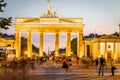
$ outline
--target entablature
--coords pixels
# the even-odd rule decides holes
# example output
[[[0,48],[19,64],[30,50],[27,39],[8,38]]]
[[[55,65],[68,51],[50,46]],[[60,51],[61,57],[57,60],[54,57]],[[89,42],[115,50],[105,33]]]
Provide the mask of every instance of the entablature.
[[[120,39],[97,39],[95,40],[93,41],[95,42],[120,42]]]
[[[83,20],[83,18],[15,18],[16,23],[14,24],[67,24],[65,23],[70,24],[82,24]]]
[[[33,25],[29,24],[16,24],[14,25],[16,30],[21,31],[27,31],[31,30],[32,32],[36,31],[39,32],[37,31],[48,32],[58,32],[56,31],[61,32],[83,32],[83,29],[84,25],[82,24],[73,24],[75,25],[71,24],[58,24],[60,25],[56,24],[31,24]]]

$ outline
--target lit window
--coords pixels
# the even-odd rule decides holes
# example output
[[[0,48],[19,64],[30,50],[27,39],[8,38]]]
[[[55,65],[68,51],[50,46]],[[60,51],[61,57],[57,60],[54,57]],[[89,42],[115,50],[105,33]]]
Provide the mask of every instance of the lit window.
[[[108,45],[108,48],[111,48],[111,45]]]

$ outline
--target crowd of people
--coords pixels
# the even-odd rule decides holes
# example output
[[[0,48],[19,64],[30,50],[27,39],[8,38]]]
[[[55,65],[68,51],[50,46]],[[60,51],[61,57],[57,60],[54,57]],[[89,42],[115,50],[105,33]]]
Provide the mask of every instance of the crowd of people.
[[[75,69],[79,68],[84,69],[88,69],[92,68],[100,70],[98,71],[98,75],[99,77],[101,73],[103,77],[104,75],[104,68],[106,64],[106,61],[104,57],[103,58],[103,54],[100,58],[97,57],[96,59],[90,58],[83,56],[80,60],[80,58],[74,56],[66,57],[55,57],[51,55],[50,56],[37,58],[38,57],[32,58],[23,57],[20,59],[14,58],[14,59],[10,61],[6,59],[6,60],[0,62],[1,63],[1,67],[4,67],[6,70],[6,68],[10,68],[14,70],[15,72],[17,69],[21,69],[25,75],[26,69],[34,70],[35,69],[35,65],[36,63],[40,65],[45,68],[51,68],[49,67],[57,68],[61,68],[64,73],[67,73],[69,69]],[[115,66],[115,62],[112,58],[111,64],[110,62],[111,66],[111,71],[113,77],[114,75],[114,70],[116,69]]]

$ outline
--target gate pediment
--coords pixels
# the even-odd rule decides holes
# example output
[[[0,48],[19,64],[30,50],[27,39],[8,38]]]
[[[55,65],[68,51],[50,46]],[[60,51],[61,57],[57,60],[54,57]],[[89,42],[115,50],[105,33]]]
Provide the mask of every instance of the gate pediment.
[[[113,35],[105,35],[107,36],[103,36],[99,38],[97,38],[93,41],[97,41],[98,43],[98,41],[103,42],[107,42],[105,41],[112,42],[116,41],[119,42],[120,41],[120,37]]]
[[[83,30],[84,24],[82,23],[83,19],[81,18],[16,18],[16,24],[15,22],[14,26],[17,31],[26,32],[30,32],[28,31],[35,32],[82,32]]]
[[[67,24],[65,23],[70,24],[82,24],[83,19],[81,18],[16,18],[16,24],[19,24],[17,23],[22,24]]]
[[[104,36],[99,38],[100,39],[120,39],[120,37],[113,35],[108,35]]]

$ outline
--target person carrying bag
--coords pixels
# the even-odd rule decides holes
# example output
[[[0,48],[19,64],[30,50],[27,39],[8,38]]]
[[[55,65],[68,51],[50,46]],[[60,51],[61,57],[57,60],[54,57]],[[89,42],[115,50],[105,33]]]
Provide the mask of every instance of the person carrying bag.
[[[111,71],[113,77],[114,75],[114,70],[116,70],[115,63],[114,59],[112,59],[111,64]]]

